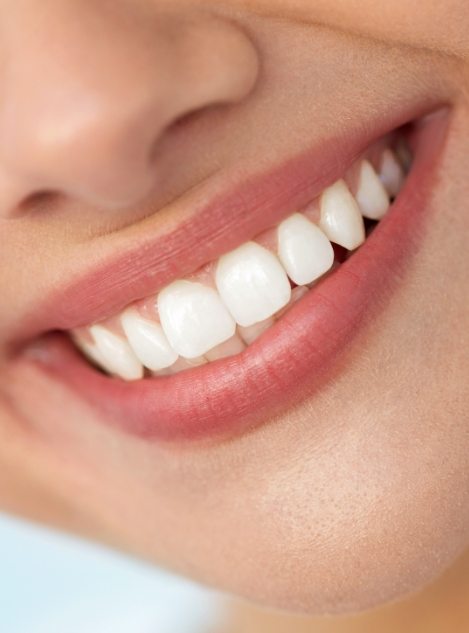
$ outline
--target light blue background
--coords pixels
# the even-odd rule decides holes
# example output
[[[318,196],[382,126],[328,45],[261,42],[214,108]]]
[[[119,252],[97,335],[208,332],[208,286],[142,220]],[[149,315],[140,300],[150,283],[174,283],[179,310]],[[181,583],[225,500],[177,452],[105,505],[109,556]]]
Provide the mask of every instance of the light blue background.
[[[0,514],[0,633],[210,633],[215,622],[221,616],[222,602],[220,597],[197,586],[96,546],[4,516]]]

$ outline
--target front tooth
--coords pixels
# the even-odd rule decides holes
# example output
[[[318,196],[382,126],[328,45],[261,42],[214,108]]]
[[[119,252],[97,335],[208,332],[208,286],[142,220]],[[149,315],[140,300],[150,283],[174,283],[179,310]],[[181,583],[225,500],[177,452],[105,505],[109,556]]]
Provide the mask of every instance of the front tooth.
[[[386,149],[382,155],[379,176],[382,183],[390,196],[395,197],[398,195],[402,187],[404,180],[404,172],[394,153],[390,149]]]
[[[153,371],[163,370],[176,362],[178,355],[171,347],[166,337],[160,324],[144,318],[134,309],[129,309],[121,316],[121,324],[132,349],[144,366]]]
[[[203,355],[209,350],[230,338],[235,332],[236,324],[215,290],[200,283],[181,280],[173,283],[160,292],[158,299],[158,308],[162,326],[171,346],[178,354],[187,359],[196,358]]]
[[[136,380],[143,377],[143,367],[141,363],[135,355],[127,341],[104,327],[99,325],[90,326],[90,333],[96,344],[99,361],[102,367],[111,374],[115,374],[126,380]]]
[[[326,189],[322,194],[320,202],[320,227],[329,239],[331,241],[349,250],[354,250],[365,241],[365,230],[363,218],[357,203],[343,180],[339,180],[334,184]]]
[[[383,218],[390,206],[389,197],[382,183],[373,167],[369,161],[363,160],[360,166],[359,180],[357,192],[355,196],[363,216],[372,220],[379,220]]]
[[[279,257],[290,279],[299,286],[308,284],[320,277],[331,268],[334,260],[334,252],[331,244],[320,228],[311,222],[303,215],[296,213],[281,223],[278,229],[278,245]]]
[[[255,242],[247,242],[235,250],[220,258],[216,270],[216,285],[223,300],[238,324],[242,326],[249,326],[264,320],[271,316],[290,301],[291,289],[289,281],[284,269],[275,255]]]

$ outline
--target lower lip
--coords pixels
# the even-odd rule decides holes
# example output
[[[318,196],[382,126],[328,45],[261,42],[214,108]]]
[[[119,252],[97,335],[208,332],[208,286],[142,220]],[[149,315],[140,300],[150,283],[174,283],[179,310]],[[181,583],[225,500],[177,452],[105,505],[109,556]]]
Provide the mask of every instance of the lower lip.
[[[267,421],[302,399],[311,398],[338,370],[338,356],[345,354],[353,336],[379,317],[378,307],[391,297],[411,257],[415,257],[427,223],[431,220],[431,212],[427,208],[446,136],[448,116],[436,115],[428,119],[418,134],[413,165],[404,189],[387,217],[378,225],[363,247],[298,302],[271,329],[240,355],[208,364],[173,376],[152,378],[130,383],[102,375],[87,364],[63,335],[52,336],[45,344],[48,353],[33,361],[55,378],[63,382],[94,407],[102,421],[127,433],[148,440],[184,441],[223,438],[244,432]]]

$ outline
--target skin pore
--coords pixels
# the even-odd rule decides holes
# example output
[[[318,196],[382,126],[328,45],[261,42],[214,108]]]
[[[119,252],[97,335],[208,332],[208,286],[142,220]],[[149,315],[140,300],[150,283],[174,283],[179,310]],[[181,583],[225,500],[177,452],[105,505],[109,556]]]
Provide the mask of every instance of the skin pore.
[[[390,631],[464,631],[468,628],[469,524],[468,256],[469,16],[466,0],[387,3],[368,0],[278,0],[197,2],[44,0],[7,0],[0,6],[0,283],[0,508],[98,540],[272,609],[237,604],[229,630],[247,633]],[[311,146],[329,142],[416,101],[428,112],[445,105],[452,112],[438,170],[427,207],[430,218],[394,292],[378,308],[373,325],[359,330],[318,391],[273,416],[251,432],[226,441],[184,445],[141,441],[104,425],[97,410],[30,361],[27,351],[16,352],[17,327],[53,290],[63,288],[115,254],[182,223],[192,212],[192,192],[221,188],[280,163]],[[322,619],[323,613],[340,613],[339,620]],[[349,618],[349,611],[378,610]],[[411,593],[402,603],[381,606]]]

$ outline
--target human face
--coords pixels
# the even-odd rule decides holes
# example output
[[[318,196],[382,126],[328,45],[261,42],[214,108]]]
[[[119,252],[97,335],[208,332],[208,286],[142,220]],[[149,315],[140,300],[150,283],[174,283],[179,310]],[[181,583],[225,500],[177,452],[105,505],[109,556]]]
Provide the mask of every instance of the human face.
[[[469,537],[468,251],[469,13],[465,0],[425,3],[315,0],[184,2],[136,1],[4,0],[0,8],[0,258],[2,305],[0,316],[0,497],[3,507],[101,540],[218,587],[276,607],[313,613],[364,609],[416,590],[440,574],[466,549]],[[112,375],[104,375],[76,350],[83,345]],[[365,240],[362,211],[381,221]],[[291,292],[285,270],[302,296],[285,311]],[[147,344],[128,343],[133,332],[142,338],[141,316],[145,317]],[[152,349],[145,361],[158,375],[149,376],[138,359]],[[254,325],[264,333],[250,345]],[[382,174],[385,149],[392,160]]]

